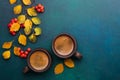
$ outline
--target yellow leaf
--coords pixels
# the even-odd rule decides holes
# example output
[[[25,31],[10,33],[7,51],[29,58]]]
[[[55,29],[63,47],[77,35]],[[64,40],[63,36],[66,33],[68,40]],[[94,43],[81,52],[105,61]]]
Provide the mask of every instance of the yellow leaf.
[[[28,8],[27,11],[28,15],[31,16],[37,16],[37,13],[34,8]]]
[[[22,0],[22,1],[24,4],[25,5],[31,5],[31,0]]]
[[[17,0],[9,0],[10,4],[15,4]]]
[[[27,39],[25,35],[21,34],[20,35],[18,39],[19,44],[24,45],[22,46],[26,46],[27,42]]]
[[[10,31],[19,31],[20,27],[20,24],[18,23],[13,23],[11,27],[10,26]]]
[[[7,49],[11,48],[13,41],[9,41],[11,42],[4,42],[2,46],[2,48]]]
[[[26,19],[24,25],[26,27],[32,28],[32,24],[33,25],[31,20],[30,19]]]
[[[30,29],[30,26],[24,28],[24,32],[27,36],[28,35],[31,33],[32,29],[31,27]]]
[[[14,14],[20,14],[22,10],[22,5],[18,4],[20,5],[15,6],[13,10],[14,12]]]
[[[34,34],[37,36],[41,35],[42,31],[43,30],[39,27],[35,27],[34,30]]]
[[[31,33],[32,27],[32,21],[30,19],[26,19],[24,25],[25,26],[24,31],[25,34],[28,35]]]
[[[75,64],[74,66],[74,61],[71,59],[66,59],[65,58],[64,63],[68,68],[74,68]]]
[[[6,50],[8,51],[4,51],[2,55],[4,59],[9,59],[11,56],[10,50]]]
[[[37,38],[34,33],[29,36],[29,40],[34,43],[37,41]]]
[[[20,15],[16,18],[18,19],[18,23],[21,24],[25,22],[26,16],[24,15]]]
[[[41,20],[37,17],[33,17],[32,20],[32,22],[36,25],[37,25],[41,24]]]
[[[60,74],[64,71],[64,67],[62,63],[60,63],[56,65],[54,71],[55,74]]]
[[[15,46],[14,47],[14,54],[17,56],[21,55],[20,54],[20,48],[19,48]]]

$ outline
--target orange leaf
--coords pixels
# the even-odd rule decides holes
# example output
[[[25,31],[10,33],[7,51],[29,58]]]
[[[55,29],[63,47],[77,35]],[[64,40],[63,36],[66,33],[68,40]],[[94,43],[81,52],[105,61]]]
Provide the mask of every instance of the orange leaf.
[[[15,46],[14,47],[14,54],[17,56],[21,55],[20,54],[20,48],[19,48]]]
[[[64,63],[68,68],[74,68],[75,64],[74,66],[74,61],[71,59],[66,59],[65,58]]]
[[[64,67],[62,63],[60,63],[56,65],[54,71],[55,74],[60,74],[64,71]]]
[[[20,24],[18,23],[13,23],[11,27],[10,26],[10,31],[19,31],[20,27]]]

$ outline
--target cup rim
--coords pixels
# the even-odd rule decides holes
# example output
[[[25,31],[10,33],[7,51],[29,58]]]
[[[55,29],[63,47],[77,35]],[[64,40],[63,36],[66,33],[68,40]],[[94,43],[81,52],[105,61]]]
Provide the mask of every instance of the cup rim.
[[[29,55],[28,53],[27,62],[28,66],[32,71],[37,72],[39,73],[44,72],[49,69],[51,65],[52,59],[50,55],[47,50],[40,48],[33,50]],[[47,67],[42,70],[37,70],[32,67],[30,63],[30,56],[35,52],[37,51],[41,51],[45,53],[48,57],[49,61],[48,65],[46,66]]]
[[[77,46],[75,38],[71,36],[72,35],[65,33],[61,33],[63,34],[60,34],[54,38],[54,39],[52,43],[52,49],[56,56],[58,56],[60,58],[65,58],[63,59],[68,58],[74,55],[76,51],[76,46]],[[73,51],[68,55],[60,55],[55,49],[54,44],[57,38],[61,36],[66,36],[70,38],[72,39],[70,40],[72,40],[74,44]]]

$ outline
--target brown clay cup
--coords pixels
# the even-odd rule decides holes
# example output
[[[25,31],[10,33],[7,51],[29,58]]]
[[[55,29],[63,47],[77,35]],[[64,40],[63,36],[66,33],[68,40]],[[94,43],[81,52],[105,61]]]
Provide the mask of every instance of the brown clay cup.
[[[40,49],[37,49],[33,51],[28,55],[27,60],[27,65],[24,69],[23,72],[26,73],[30,71],[36,72],[37,73],[41,73],[46,71],[50,68],[52,60],[50,55],[47,50],[39,48]],[[45,53],[45,55],[49,58],[47,59],[48,63],[47,66],[43,69],[39,69],[39,70],[34,68],[30,62],[30,59],[32,55],[36,53],[37,52],[41,52]],[[37,56],[37,58],[42,58],[39,56]],[[34,59],[37,61],[39,59]]]
[[[64,33],[65,34],[61,34],[56,37],[55,38],[52,43],[52,49],[56,56],[60,57],[58,58],[63,58],[64,59],[69,58],[73,56],[77,58],[77,59],[81,59],[82,57],[82,56],[77,50],[77,46],[75,38],[74,38],[68,34]],[[55,43],[58,38],[63,37],[61,36],[65,36],[69,38],[69,40],[70,38],[73,44],[73,48],[71,52],[67,55],[62,55],[57,51],[55,47]],[[65,41],[64,42],[65,44]],[[64,48],[63,47],[63,49],[64,49]]]

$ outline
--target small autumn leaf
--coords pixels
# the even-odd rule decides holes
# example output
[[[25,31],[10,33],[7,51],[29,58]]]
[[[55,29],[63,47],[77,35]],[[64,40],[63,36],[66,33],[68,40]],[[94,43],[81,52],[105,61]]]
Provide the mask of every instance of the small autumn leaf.
[[[37,40],[37,36],[36,38],[35,34],[31,34],[28,38],[32,43],[35,43]]]
[[[15,6],[13,10],[14,12],[14,14],[20,14],[22,10],[22,5],[18,4],[20,5]]]
[[[26,19],[24,25],[26,27],[32,28],[33,23],[32,22],[30,19]]]
[[[20,27],[20,24],[18,23],[13,23],[11,27],[10,26],[10,31],[16,31],[14,32],[19,31]]]
[[[30,16],[37,16],[37,14],[36,10],[32,7],[33,8],[28,8],[27,10],[27,14]]]
[[[23,4],[26,5],[31,5],[32,1],[31,3],[31,0],[22,0]]]
[[[29,25],[28,27],[25,27],[24,30],[25,35],[29,35],[31,33],[32,29],[32,27],[31,29]]]
[[[21,55],[20,54],[20,48],[15,46],[14,47],[14,54],[17,56]]]
[[[3,43],[2,48],[6,49],[10,49],[12,45],[13,41],[9,41],[11,42],[5,42]]]
[[[11,53],[10,50],[5,50],[7,51],[4,51],[2,55],[4,59],[9,59],[11,57]]]
[[[42,29],[38,27],[35,27],[34,30],[35,33],[33,33],[37,36],[41,35],[42,31]]]
[[[56,65],[54,71],[55,74],[60,74],[64,71],[64,67],[62,63],[60,63]]]
[[[73,60],[69,58],[70,59],[66,59],[65,58],[64,63],[68,68],[74,68],[75,64],[74,66],[74,61]]]
[[[15,4],[17,1],[18,0],[9,0],[10,4]]]
[[[35,25],[37,25],[41,24],[41,22],[40,18],[36,17],[34,17],[33,16],[32,21]]]
[[[21,34],[20,35],[18,39],[19,44],[24,45],[22,46],[26,46],[27,42],[27,39],[25,35]]]
[[[21,24],[25,22],[26,16],[24,15],[20,15],[16,18],[18,19],[18,23]]]

